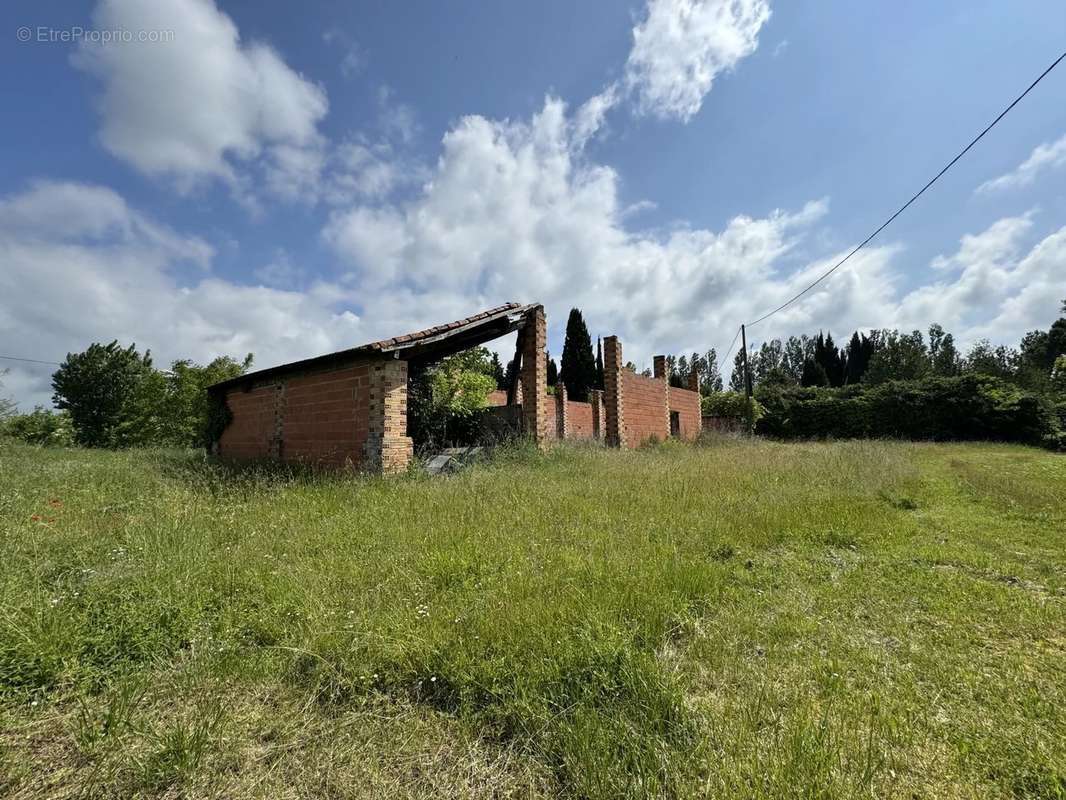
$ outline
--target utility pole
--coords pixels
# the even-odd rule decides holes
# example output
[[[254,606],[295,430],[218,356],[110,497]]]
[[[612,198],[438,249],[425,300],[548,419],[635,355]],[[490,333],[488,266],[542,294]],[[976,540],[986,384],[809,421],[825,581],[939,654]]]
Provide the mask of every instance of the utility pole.
[[[748,354],[746,340],[746,334],[745,327],[742,323],[741,329],[743,360],[744,382],[746,398],[750,400],[752,396],[752,384],[748,361]]]

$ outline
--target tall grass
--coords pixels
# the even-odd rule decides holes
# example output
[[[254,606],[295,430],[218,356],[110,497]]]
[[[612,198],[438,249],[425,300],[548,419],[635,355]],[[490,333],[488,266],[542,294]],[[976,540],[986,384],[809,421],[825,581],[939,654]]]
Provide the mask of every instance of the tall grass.
[[[238,470],[182,453],[54,451],[0,443],[3,580],[0,592],[0,713],[4,750],[0,787],[13,796],[411,796],[731,797],[984,796],[1061,797],[1066,791],[1066,548],[1066,462],[1051,454],[1016,447],[859,442],[790,445],[723,439],[708,447],[659,446],[632,453],[561,447],[546,455],[520,450],[448,477],[354,478],[263,466]]]

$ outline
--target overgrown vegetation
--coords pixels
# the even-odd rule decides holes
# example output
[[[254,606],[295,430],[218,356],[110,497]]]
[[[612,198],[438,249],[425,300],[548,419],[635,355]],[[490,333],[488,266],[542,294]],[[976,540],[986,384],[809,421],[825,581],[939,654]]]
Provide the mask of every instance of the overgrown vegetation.
[[[483,347],[474,347],[431,364],[411,369],[408,390],[408,431],[419,451],[427,451],[446,446],[471,444],[477,433],[479,412],[486,408],[488,395],[498,386],[499,359]]]
[[[864,384],[839,389],[815,388],[760,389],[758,396],[766,411],[756,429],[759,433],[784,438],[880,438],[885,437],[918,440],[965,440],[1014,441],[1055,447],[1066,446],[1066,436],[1050,405],[1041,398],[1001,379],[980,375],[966,375],[950,378],[927,378],[916,381],[896,381],[872,386]]]
[[[105,345],[94,343],[81,353],[70,353],[53,375],[53,401],[59,413],[39,408],[28,414],[11,416],[3,425],[1,432],[34,444],[76,445],[115,449],[138,446],[208,447],[217,435],[218,410],[206,392],[207,386],[245,373],[253,363],[251,353],[240,363],[228,357],[220,357],[203,366],[186,359],[175,361],[166,372],[154,368],[150,353],[139,354],[134,344],[124,348],[115,341]]]
[[[0,608],[0,793],[8,797],[738,797],[1059,797],[1066,788],[1066,507],[1066,460],[1046,451],[1006,445],[925,445],[865,441],[791,444],[727,438],[707,447],[662,446],[634,452],[559,447],[547,455],[517,449],[446,479],[354,479],[283,468],[237,471],[192,454],[160,451],[43,450],[0,441]]]

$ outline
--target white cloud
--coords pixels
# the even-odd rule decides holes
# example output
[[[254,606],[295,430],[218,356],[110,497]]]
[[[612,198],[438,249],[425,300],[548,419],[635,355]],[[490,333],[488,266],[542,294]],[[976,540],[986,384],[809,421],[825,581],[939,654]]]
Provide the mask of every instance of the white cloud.
[[[235,23],[210,0],[171,0],[161,3],[144,3],[139,0],[102,0],[93,12],[93,25],[100,29],[173,30],[172,40],[164,43],[133,42],[83,43],[73,56],[74,65],[100,79],[101,142],[108,151],[148,175],[173,178],[183,190],[209,179],[220,179],[243,192],[241,173],[245,168],[258,165],[275,172],[274,185],[279,185],[278,175],[294,174],[297,181],[305,181],[309,163],[324,144],[316,127],[329,109],[325,91],[293,70],[267,44],[242,41]]]
[[[151,348],[159,365],[183,356],[203,361],[221,354],[240,356],[251,350],[263,366],[356,344],[379,332],[367,330],[362,319],[338,305],[351,299],[340,285],[316,284],[301,292],[235,284],[210,275],[211,247],[197,237],[184,236],[132,209],[110,189],[74,183],[40,183],[19,194],[0,199],[0,294],[7,300],[0,309],[0,338],[11,355],[59,361],[67,351],[80,350],[93,341],[136,342],[140,348]],[[49,402],[51,366],[12,363],[4,386],[24,407]]]
[[[350,36],[339,28],[332,28],[323,33],[323,42],[342,48],[343,54],[339,68],[343,77],[351,79],[365,68],[367,61],[367,56],[358,43]]]
[[[628,87],[636,92],[639,112],[664,118],[673,117],[686,121],[698,112],[716,77],[753,53],[758,45],[758,33],[770,16],[769,4],[764,0],[649,0],[647,15],[633,30],[634,43],[626,65],[626,80]]]
[[[405,202],[376,205],[361,203],[333,213],[322,237],[354,271],[354,285],[362,292],[420,306],[427,324],[448,319],[451,309],[461,316],[474,309],[510,300],[545,302],[556,349],[567,309],[581,306],[594,335],[619,333],[629,358],[643,364],[656,352],[679,352],[726,345],[738,324],[782,303],[841,258],[843,251],[812,260],[800,252],[814,247],[818,237],[809,235],[827,214],[827,201],[813,201],[800,209],[731,219],[720,231],[677,226],[665,231],[633,228],[632,209],[619,203],[617,173],[587,160],[583,150],[582,108],[570,115],[561,101],[550,97],[529,122],[495,121],[479,116],[464,117],[443,138],[441,158],[419,193]],[[934,260],[938,282],[910,292],[898,263],[902,247],[896,244],[868,247],[795,304],[755,330],[753,340],[832,328],[839,335],[867,327],[923,327],[940,320],[964,342],[985,334],[992,319],[1001,328],[986,335],[1013,344],[1027,328],[1047,324],[1066,288],[1066,276],[1056,278],[1049,253],[1066,254],[1054,235],[1027,253],[1023,245],[1032,228],[1031,215],[1001,220],[979,234],[963,237],[957,253]],[[1031,282],[1049,299],[1040,302]]]
[[[1013,171],[981,184],[977,189],[977,193],[987,194],[1002,190],[1024,187],[1033,183],[1042,172],[1066,166],[1066,134],[1054,142],[1041,144],[1035,148],[1028,158]]]

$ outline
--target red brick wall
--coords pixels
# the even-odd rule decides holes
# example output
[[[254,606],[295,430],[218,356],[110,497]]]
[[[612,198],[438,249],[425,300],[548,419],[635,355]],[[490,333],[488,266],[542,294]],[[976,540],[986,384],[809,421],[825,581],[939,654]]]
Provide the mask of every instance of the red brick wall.
[[[271,455],[271,446],[275,430],[275,400],[279,390],[279,384],[269,384],[246,392],[238,389],[230,390],[227,396],[228,406],[233,415],[233,419],[223,432],[219,443],[220,453],[227,457],[247,459],[266,458]]]
[[[662,441],[669,437],[668,417],[666,410],[666,387],[664,381],[639,375],[629,370],[621,370],[626,446],[634,448],[653,435]]]
[[[290,378],[287,382],[282,455],[286,459],[340,466],[348,463],[358,467],[363,457],[363,446],[367,437],[369,422],[369,365],[362,364],[332,371]]]
[[[506,390],[500,389],[496,389],[489,393],[487,400],[487,406],[492,407],[507,406],[507,394]]]
[[[273,455],[271,445],[276,431],[280,431],[280,455],[283,459],[335,466],[359,466],[363,459],[363,447],[367,437],[369,422],[369,364],[364,362],[338,369],[284,378],[269,386],[258,387],[246,392],[238,388],[228,391],[227,401],[234,418],[221,437],[218,450],[223,457],[242,458],[261,458]]]
[[[579,440],[591,440],[594,436],[592,418],[592,408],[590,403],[575,401],[567,401],[567,413],[568,439]]]
[[[700,397],[698,393],[690,390],[671,387],[669,391],[669,403],[671,412],[679,412],[680,428],[680,438],[689,441],[695,440],[698,436],[700,431],[701,415]]]

